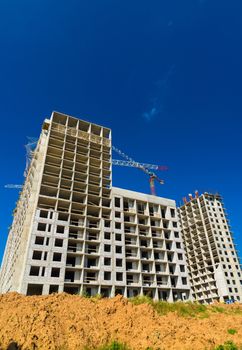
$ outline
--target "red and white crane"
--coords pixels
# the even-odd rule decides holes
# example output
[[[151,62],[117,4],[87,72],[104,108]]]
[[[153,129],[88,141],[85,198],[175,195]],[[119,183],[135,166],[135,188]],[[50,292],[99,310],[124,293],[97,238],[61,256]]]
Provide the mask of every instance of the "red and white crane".
[[[161,184],[164,184],[164,181],[159,178],[154,172],[149,170],[166,170],[169,168],[166,166],[162,166],[150,164],[135,162],[132,158],[128,156],[123,152],[114,146],[112,146],[112,149],[122,157],[126,159],[126,161],[122,160],[120,160],[112,159],[112,164],[115,165],[133,167],[137,168],[141,170],[146,173],[149,177],[150,187],[151,193],[152,195],[156,195],[155,186],[155,181],[156,181]]]

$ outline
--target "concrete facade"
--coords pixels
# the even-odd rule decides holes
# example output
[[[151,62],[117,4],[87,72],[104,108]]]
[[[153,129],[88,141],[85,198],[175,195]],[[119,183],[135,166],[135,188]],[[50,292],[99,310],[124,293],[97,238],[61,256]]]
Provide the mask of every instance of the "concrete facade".
[[[130,297],[138,295],[148,295],[155,299],[172,301],[183,300],[188,300],[190,297],[190,289],[183,245],[179,227],[177,211],[175,201],[163,198],[156,197],[118,188],[112,188],[113,204],[113,224],[114,240],[113,247],[117,244],[117,240],[121,240],[120,243],[123,248],[123,253],[122,258],[124,262],[122,273],[124,277],[120,285],[125,296]]]
[[[193,300],[203,303],[210,303],[214,301],[226,301],[231,300],[242,301],[242,289],[241,287],[242,281],[240,265],[236,249],[235,249],[231,230],[221,196],[217,194],[213,194],[205,193],[199,196],[197,192],[194,199],[190,194],[190,200],[184,202],[184,205],[179,208],[179,214],[188,267],[191,286],[191,291]]]
[[[15,291],[28,295],[37,294],[46,294],[54,292],[85,293],[92,295],[99,293],[109,297],[119,293],[128,296],[148,294],[154,298],[172,301],[189,299],[190,289],[187,273],[175,202],[170,200],[115,188],[112,188],[111,147],[111,130],[107,128],[74,118],[54,111],[52,117],[44,122],[41,135],[30,166],[14,215],[13,223],[10,230],[2,265],[0,279],[0,292]]]

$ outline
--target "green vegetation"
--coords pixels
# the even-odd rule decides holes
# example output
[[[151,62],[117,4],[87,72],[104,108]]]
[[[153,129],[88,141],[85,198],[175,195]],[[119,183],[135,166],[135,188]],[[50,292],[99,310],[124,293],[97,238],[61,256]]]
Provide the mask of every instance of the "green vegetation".
[[[222,345],[217,346],[214,350],[239,350],[239,349],[232,341],[228,341],[226,342]]]
[[[215,305],[212,305],[211,307],[211,311],[214,312],[222,313],[226,312],[226,309],[223,307]]]
[[[193,317],[198,316],[202,318],[208,317],[207,306],[198,303],[186,302],[178,302],[170,303],[163,301],[154,301],[150,298],[146,296],[137,296],[139,297],[134,297],[129,299],[129,301],[135,305],[143,304],[145,303],[150,305],[156,310],[158,314],[163,315],[164,315],[170,312],[177,312],[178,316],[189,317]]]
[[[104,345],[94,349],[89,347],[85,347],[85,350],[130,350],[130,349],[126,344],[120,343],[116,341],[113,341],[112,343]],[[215,350],[242,350],[242,348],[237,346],[233,341],[228,341],[223,344],[219,345],[218,346],[213,349]],[[145,349],[147,350],[151,350],[153,349],[149,347]]]
[[[124,344],[114,341],[114,342],[111,343],[111,344],[100,347],[98,350],[129,350],[129,348]]]
[[[103,298],[103,295],[102,294],[98,294],[91,296],[86,292],[84,290],[80,295],[81,297],[86,298],[87,298],[93,301],[94,300],[99,300]]]
[[[165,301],[155,301],[147,296],[136,296],[138,297],[129,298],[129,301],[135,305],[143,304],[145,303],[151,305],[160,315],[164,315],[170,312],[176,312],[179,316],[188,317],[192,317],[207,318],[212,313],[222,313],[230,315],[230,314],[235,315],[242,315],[242,309],[238,306],[239,307],[228,308],[224,307],[223,304],[204,305],[196,302],[179,302],[169,303]]]
[[[126,344],[120,343],[116,341],[113,341],[112,343],[101,346],[95,349],[96,350],[130,350]],[[89,347],[85,347],[85,350],[94,350],[94,349]]]
[[[129,301],[135,305],[146,304],[144,303],[149,304],[153,304],[153,299],[147,296],[138,296],[130,298],[129,297]]]
[[[228,329],[228,331],[227,332],[232,335],[236,334],[237,332],[237,330],[233,329]]]
[[[89,298],[90,297],[89,294],[84,291],[79,295],[84,298]],[[77,294],[78,294],[78,293],[77,292]]]

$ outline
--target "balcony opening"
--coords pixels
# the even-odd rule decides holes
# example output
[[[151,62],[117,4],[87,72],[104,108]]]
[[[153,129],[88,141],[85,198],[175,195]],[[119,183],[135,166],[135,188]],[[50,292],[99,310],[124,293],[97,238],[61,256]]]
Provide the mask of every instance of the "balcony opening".
[[[71,294],[75,295],[73,294],[77,295],[80,294],[80,289],[79,287],[69,286],[64,286],[64,292],[69,293],[67,294]]]
[[[56,293],[58,293],[59,289],[59,286],[57,285],[50,285],[49,288],[49,294]]]
[[[65,274],[65,283],[72,282],[74,282],[74,278],[75,274],[74,271],[66,271]]]
[[[27,291],[27,296],[36,295],[42,295],[43,289],[43,284],[28,284]]]
[[[62,257],[62,254],[60,253],[54,252],[53,255],[53,261],[55,261],[60,262]]]
[[[30,269],[30,271],[29,275],[32,276],[39,276],[40,268],[39,266],[31,266]]]
[[[101,290],[101,295],[106,298],[109,298],[111,295],[111,289],[109,288],[102,287]]]
[[[120,288],[116,288],[115,291],[115,296],[119,295],[123,295],[124,294],[124,290]]]
[[[41,260],[42,255],[42,251],[33,251],[33,254],[32,259],[35,260]]]
[[[52,268],[51,273],[51,277],[56,277],[57,279],[60,275],[60,268]]]

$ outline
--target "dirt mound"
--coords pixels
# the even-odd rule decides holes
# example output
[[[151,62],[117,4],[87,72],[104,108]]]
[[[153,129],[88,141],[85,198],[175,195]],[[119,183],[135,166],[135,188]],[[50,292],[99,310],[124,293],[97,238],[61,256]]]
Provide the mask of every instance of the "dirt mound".
[[[75,295],[61,294],[56,294],[48,296],[23,296],[16,293],[9,293],[0,296],[0,350],[6,350],[11,342],[9,349],[17,349],[17,345],[23,350],[42,349],[56,350],[95,349],[101,345],[109,343],[115,340],[122,343],[126,343],[130,349],[144,349],[151,348],[155,350],[179,349],[186,350],[212,349],[217,345],[232,339],[236,344],[242,344],[242,305],[240,313],[211,313],[207,318],[181,317],[174,312],[162,316],[158,315],[152,306],[146,304],[134,305],[121,296],[110,299],[83,298]],[[229,329],[235,330],[235,334],[228,334]],[[233,307],[234,306],[226,306],[226,310]]]

